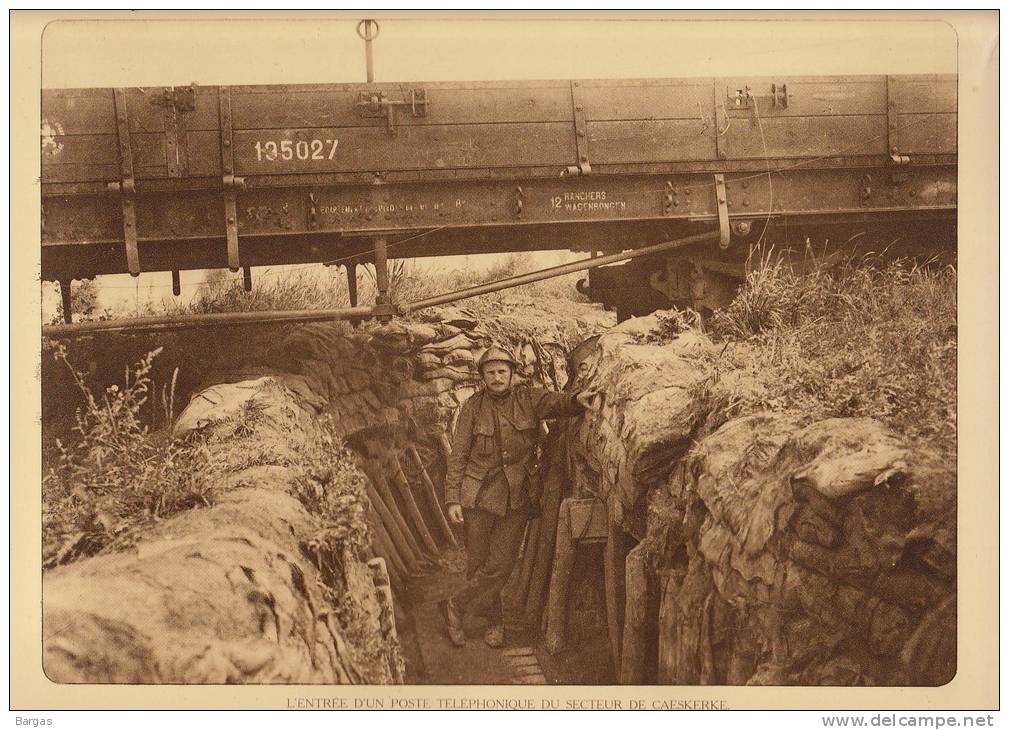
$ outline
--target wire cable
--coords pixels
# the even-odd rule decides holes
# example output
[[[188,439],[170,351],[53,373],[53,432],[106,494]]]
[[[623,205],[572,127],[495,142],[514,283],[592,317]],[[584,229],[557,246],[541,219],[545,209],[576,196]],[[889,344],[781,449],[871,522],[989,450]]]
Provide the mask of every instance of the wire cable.
[[[754,115],[756,119],[760,135],[767,172],[768,186],[768,207],[767,214],[762,231],[755,245],[759,248],[767,231],[772,217],[773,209],[773,184],[770,161],[767,148],[766,140],[761,118],[759,112],[759,105],[754,98],[753,107]]]

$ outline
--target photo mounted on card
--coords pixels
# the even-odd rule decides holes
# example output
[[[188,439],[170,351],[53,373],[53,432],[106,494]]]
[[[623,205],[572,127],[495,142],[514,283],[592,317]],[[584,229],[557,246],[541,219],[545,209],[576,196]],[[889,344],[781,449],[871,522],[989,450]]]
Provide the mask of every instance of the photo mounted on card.
[[[19,14],[11,33],[30,64],[12,87],[16,248],[12,279],[31,295],[16,305],[23,387],[12,480],[14,705],[27,708],[498,709],[851,709],[994,705],[997,471],[983,456],[994,444],[995,210],[982,204],[994,181],[995,68],[986,49],[996,42],[995,13],[495,14],[409,13]]]

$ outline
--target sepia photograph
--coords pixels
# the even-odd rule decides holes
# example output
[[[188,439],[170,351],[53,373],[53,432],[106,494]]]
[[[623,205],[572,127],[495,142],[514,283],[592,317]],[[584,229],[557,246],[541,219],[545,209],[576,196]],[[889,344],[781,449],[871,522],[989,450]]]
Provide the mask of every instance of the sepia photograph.
[[[972,690],[970,705],[997,707],[997,658],[972,651],[996,619],[983,597],[996,598],[996,462],[972,459],[965,484],[964,419],[989,418],[997,377],[982,356],[964,360],[968,331],[995,360],[994,310],[965,330],[961,296],[985,297],[998,259],[992,209],[961,207],[983,181],[965,145],[985,146],[997,91],[973,81],[992,70],[947,18],[925,14],[468,14],[363,12],[320,14],[63,14],[32,25],[38,56],[30,114],[41,130],[34,186],[25,191],[32,298],[20,340],[33,359],[36,478],[21,483],[32,542],[11,543],[38,598],[28,604],[21,660],[38,672],[28,705],[188,707],[299,709],[595,709],[720,710],[753,707],[882,707],[902,687],[909,707]],[[258,685],[242,695],[127,695],[166,685]],[[774,700],[781,688],[817,689],[826,699]],[[997,12],[975,22],[997,47]],[[964,540],[984,540],[990,552],[964,551]],[[417,701],[385,688],[415,685]]]

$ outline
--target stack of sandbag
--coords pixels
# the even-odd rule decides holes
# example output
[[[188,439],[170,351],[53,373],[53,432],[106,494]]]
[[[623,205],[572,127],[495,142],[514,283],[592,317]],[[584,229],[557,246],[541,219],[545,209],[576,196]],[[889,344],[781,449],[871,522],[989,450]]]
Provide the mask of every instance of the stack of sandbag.
[[[606,507],[610,530],[626,536],[608,542],[640,541],[626,557],[623,574],[606,584],[620,591],[613,642],[622,681],[682,684],[943,684],[956,673],[955,473],[920,445],[905,443],[876,420],[861,418],[812,419],[808,414],[767,410],[760,387],[696,330],[671,333],[660,315],[627,321],[600,338],[592,362],[603,405],[573,432],[571,442],[575,496],[595,498]]]
[[[339,475],[319,474],[299,463],[319,437],[317,421],[307,415],[300,398],[278,379],[266,376],[237,384],[219,384],[196,398],[178,420],[176,435],[201,439],[206,464],[190,475],[194,483],[205,486],[213,500],[152,523],[132,545],[47,571],[43,580],[43,667],[51,681],[74,683],[224,684],[229,683],[369,684],[403,682],[403,665],[393,627],[383,620],[382,584],[389,582],[381,563],[370,562],[361,516],[368,507],[359,487],[361,477],[349,463]],[[330,506],[328,524],[314,509],[323,498]]]
[[[492,342],[509,349],[520,363],[520,378],[558,390],[566,380],[566,353],[584,337],[597,332],[612,320],[607,314],[587,305],[583,316],[553,319],[543,309],[513,308],[481,320],[460,308],[443,308],[424,313],[423,320],[370,323],[353,331],[340,324],[315,324],[262,332],[249,338],[240,349],[228,348],[209,370],[198,399],[207,397],[215,385],[272,377],[298,395],[300,407],[313,416],[326,419],[335,435],[352,447],[368,477],[376,551],[387,560],[394,588],[438,562],[441,549],[458,544],[443,511],[443,487],[441,480],[450,450],[451,435],[460,405],[477,391],[481,382],[475,363]]]

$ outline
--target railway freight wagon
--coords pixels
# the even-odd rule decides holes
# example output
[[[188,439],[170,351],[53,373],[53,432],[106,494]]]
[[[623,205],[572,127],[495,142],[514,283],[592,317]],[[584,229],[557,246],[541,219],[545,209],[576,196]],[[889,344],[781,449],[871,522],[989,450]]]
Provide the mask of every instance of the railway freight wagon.
[[[876,240],[943,241],[952,250],[956,208],[956,77],[884,76],[413,83],[43,90],[41,123],[42,275],[69,290],[69,281],[113,272],[172,271],[177,290],[179,269],[244,268],[250,286],[250,267],[304,262],[356,263],[402,257],[571,248],[606,255],[709,232],[709,238],[616,265],[595,268],[579,288],[626,316],[678,303],[715,307],[742,273],[756,243],[786,251],[824,254],[883,230]]]

